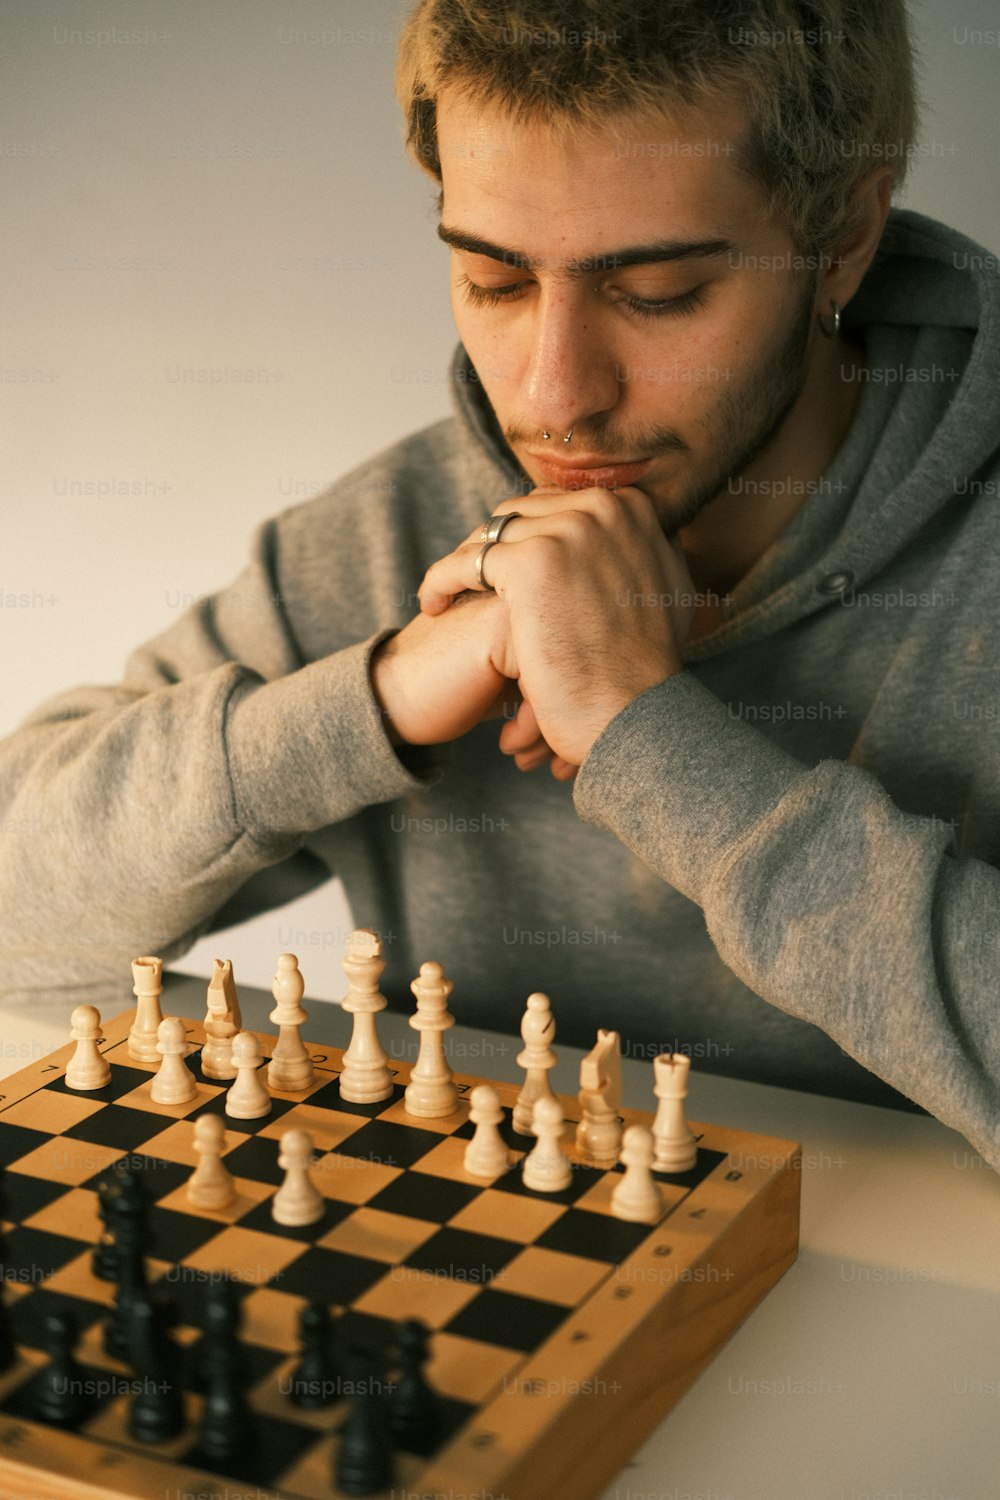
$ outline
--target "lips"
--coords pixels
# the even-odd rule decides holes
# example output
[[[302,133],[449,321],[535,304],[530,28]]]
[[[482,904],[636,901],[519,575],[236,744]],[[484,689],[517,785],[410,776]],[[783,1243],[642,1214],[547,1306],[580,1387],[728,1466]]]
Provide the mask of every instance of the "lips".
[[[636,483],[653,461],[648,459],[626,463],[615,463],[590,466],[572,467],[544,457],[533,455],[534,460],[542,470],[549,481],[565,489],[574,489],[596,487],[615,488]]]

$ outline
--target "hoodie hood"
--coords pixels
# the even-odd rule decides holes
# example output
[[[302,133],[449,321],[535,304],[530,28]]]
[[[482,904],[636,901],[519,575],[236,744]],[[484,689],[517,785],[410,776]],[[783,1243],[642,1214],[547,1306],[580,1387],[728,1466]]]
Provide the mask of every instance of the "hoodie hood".
[[[693,660],[778,629],[830,603],[830,578],[847,574],[853,587],[864,587],[947,507],[962,504],[960,486],[996,466],[1000,428],[1000,294],[999,259],[962,234],[918,213],[895,209],[890,214],[876,257],[844,315],[844,329],[865,345],[864,388],[849,432],[838,453],[784,530],[733,590],[720,628],[685,652]],[[452,361],[451,380],[458,421],[469,439],[489,460],[505,493],[522,493],[533,484],[512,453],[466,350],[459,344]]]

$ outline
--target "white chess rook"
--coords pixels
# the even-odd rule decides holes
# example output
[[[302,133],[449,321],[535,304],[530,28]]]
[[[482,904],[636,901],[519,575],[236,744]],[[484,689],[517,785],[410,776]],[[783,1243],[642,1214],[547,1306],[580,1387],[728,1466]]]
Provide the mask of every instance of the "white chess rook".
[[[199,1156],[198,1165],[187,1183],[186,1194],[188,1201],[195,1207],[214,1212],[223,1211],[235,1202],[237,1195],[235,1181],[222,1160],[225,1144],[225,1125],[220,1115],[206,1113],[194,1122],[194,1147]]]
[[[536,1145],[523,1160],[523,1181],[526,1187],[538,1192],[559,1192],[571,1185],[572,1179],[572,1164],[560,1148],[563,1131],[563,1109],[556,1097],[542,1097],[535,1103],[533,1117],[533,1130],[536,1137]]]
[[[253,1032],[241,1031],[234,1039],[232,1046],[232,1056],[237,1069],[237,1078],[226,1094],[225,1112],[234,1118],[251,1119],[266,1116],[271,1112],[271,1096],[258,1075],[261,1059],[261,1050],[259,1040]]]
[[[214,959],[213,972],[207,994],[207,1009],[204,1025],[206,1039],[201,1052],[201,1067],[203,1076],[221,1080],[233,1080],[236,1076],[236,1069],[231,1056],[232,1039],[243,1027],[232,969],[231,961]]]
[[[417,1001],[417,1010],[409,1019],[409,1024],[420,1033],[419,1055],[404,1095],[405,1108],[409,1114],[423,1118],[440,1118],[450,1114],[458,1107],[459,1093],[444,1051],[443,1033],[454,1024],[454,1017],[447,1010],[447,1001],[453,987],[439,963],[430,961],[422,964],[419,976],[410,984]]]
[[[613,1216],[631,1222],[657,1223],[664,1211],[663,1196],[652,1174],[654,1144],[651,1132],[643,1125],[631,1125],[625,1130],[620,1158],[626,1169],[613,1191],[611,1203]]]
[[[187,1046],[183,1021],[177,1017],[167,1017],[162,1020],[158,1029],[157,1049],[162,1059],[160,1066],[151,1083],[150,1096],[153,1102],[168,1105],[176,1105],[190,1102],[197,1097],[197,1082],[186,1063]]]
[[[393,1085],[389,1059],[377,1036],[375,1017],[388,1003],[378,989],[378,983],[385,966],[379,934],[370,929],[357,929],[348,937],[346,957],[341,961],[349,982],[348,994],[341,1003],[343,1009],[355,1017],[350,1045],[344,1054],[339,1084],[341,1097],[350,1102],[371,1103],[391,1096]]]
[[[272,1215],[275,1222],[290,1227],[301,1227],[314,1223],[323,1216],[325,1200],[310,1178],[309,1169],[312,1159],[313,1145],[311,1136],[305,1130],[291,1129],[281,1136],[278,1164],[287,1174],[272,1201]]]
[[[480,1084],[473,1089],[470,1096],[470,1118],[477,1128],[466,1148],[463,1160],[464,1170],[472,1176],[493,1178],[505,1172],[510,1165],[511,1155],[497,1128],[504,1118],[498,1091],[486,1084]]]
[[[99,1052],[99,1044],[102,1039],[100,1014],[96,1008],[90,1005],[82,1005],[75,1008],[71,1016],[71,1035],[76,1044],[76,1048],[67,1065],[65,1076],[66,1085],[71,1089],[85,1091],[100,1089],[111,1081],[111,1068],[106,1058]]]
[[[664,1053],[654,1057],[655,1094],[659,1102],[653,1125],[653,1134],[655,1146],[654,1169],[669,1173],[684,1172],[694,1167],[697,1160],[697,1142],[686,1121],[684,1109],[691,1060],[689,1055]]]
[[[159,1024],[163,1018],[160,1006],[160,996],[162,992],[162,960],[158,957],[139,957],[132,962],[133,992],[137,998],[135,1017],[129,1033],[127,1048],[129,1057],[137,1061],[156,1064],[159,1060],[157,1048]]]
[[[519,1134],[531,1134],[534,1106],[539,1099],[555,1097],[548,1079],[548,1072],[556,1063],[557,1059],[551,1045],[555,1035],[555,1025],[548,996],[539,992],[529,995],[520,1030],[525,1045],[516,1062],[526,1070],[526,1078],[513,1109],[513,1127]]]
[[[280,955],[272,987],[275,1007],[270,1014],[270,1021],[279,1026],[279,1035],[268,1067],[267,1082],[270,1089],[295,1093],[307,1089],[314,1081],[314,1067],[300,1034],[300,1028],[309,1016],[300,1003],[304,990],[304,982],[295,954],[285,953]]]

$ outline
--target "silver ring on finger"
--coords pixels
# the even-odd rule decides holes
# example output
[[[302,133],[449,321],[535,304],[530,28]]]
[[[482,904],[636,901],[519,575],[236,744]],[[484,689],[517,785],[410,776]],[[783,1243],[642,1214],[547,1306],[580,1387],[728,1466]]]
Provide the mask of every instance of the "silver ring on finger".
[[[493,515],[483,522],[481,533],[481,541],[485,544],[494,544],[500,540],[501,533],[508,522],[519,517],[520,513],[512,512]]]
[[[483,573],[483,565],[486,554],[496,542],[486,540],[477,555],[475,563],[475,572],[477,583],[486,591],[496,593],[496,589],[488,582]]]

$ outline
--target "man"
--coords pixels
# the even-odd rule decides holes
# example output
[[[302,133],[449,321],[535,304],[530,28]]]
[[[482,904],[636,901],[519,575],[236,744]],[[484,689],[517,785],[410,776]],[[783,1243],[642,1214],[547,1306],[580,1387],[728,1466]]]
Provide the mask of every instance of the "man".
[[[551,993],[563,1038],[586,1046],[598,1025],[618,1028],[633,1054],[683,1047],[712,1069],[880,1101],[905,1094],[964,1132],[997,1166],[1000,1036],[991,997],[1000,926],[1000,763],[984,717],[995,702],[993,597],[983,559],[995,555],[997,277],[969,266],[969,242],[926,219],[888,211],[912,139],[913,105],[903,6],[828,8],[765,0],[730,24],[725,6],[607,4],[593,28],[573,31],[560,2],[421,0],[403,33],[397,82],[412,151],[441,184],[441,236],[452,248],[455,315],[462,341],[453,365],[457,417],[413,436],[261,530],[248,572],[131,657],[121,687],[77,690],[43,706],[3,748],[8,817],[39,815],[48,836],[10,845],[0,874],[8,992],[100,995],[138,950],[178,954],[200,933],[342,874],[355,918],[388,934],[387,990],[401,1000],[422,958],[445,961],[463,1022],[514,1030],[530,989]]]

